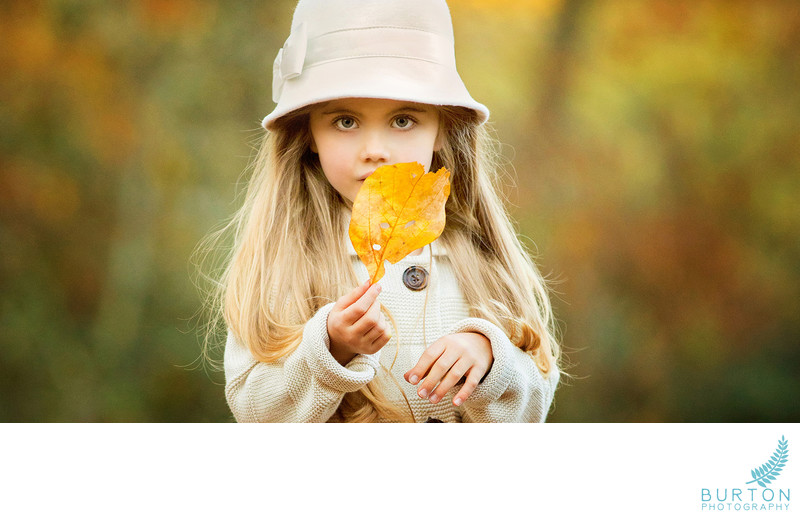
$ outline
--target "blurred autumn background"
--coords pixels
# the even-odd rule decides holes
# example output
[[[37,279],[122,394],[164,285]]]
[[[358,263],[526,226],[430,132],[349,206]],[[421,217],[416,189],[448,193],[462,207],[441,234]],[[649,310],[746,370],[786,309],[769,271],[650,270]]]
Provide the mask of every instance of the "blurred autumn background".
[[[492,122],[508,160],[510,209],[544,273],[554,280],[554,301],[572,374],[557,395],[550,421],[800,421],[800,86],[800,4],[795,1],[709,1],[451,0],[460,72],[475,98],[492,108]],[[222,373],[197,368],[201,298],[191,255],[198,242],[237,209],[245,171],[261,132],[258,121],[271,110],[271,62],[288,34],[294,0],[221,2],[216,0],[70,1],[10,0],[0,4],[0,421],[232,421],[224,399]]]

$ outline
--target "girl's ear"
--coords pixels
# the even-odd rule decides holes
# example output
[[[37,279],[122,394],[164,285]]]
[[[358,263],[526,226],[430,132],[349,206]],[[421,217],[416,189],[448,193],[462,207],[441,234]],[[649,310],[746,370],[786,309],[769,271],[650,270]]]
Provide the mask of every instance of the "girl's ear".
[[[309,131],[310,143],[310,148],[312,152],[316,154],[319,152],[312,134]]]

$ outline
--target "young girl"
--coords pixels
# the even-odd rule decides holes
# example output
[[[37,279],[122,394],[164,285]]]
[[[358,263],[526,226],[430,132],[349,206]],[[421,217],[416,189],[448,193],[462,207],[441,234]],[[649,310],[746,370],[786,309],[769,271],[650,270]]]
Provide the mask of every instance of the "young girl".
[[[471,98],[456,71],[451,16],[444,0],[299,0],[290,35],[274,62],[272,88],[276,109],[262,121],[268,132],[256,162],[245,203],[232,224],[237,234],[233,254],[222,281],[221,309],[229,331],[224,358],[227,401],[237,421],[298,422],[520,422],[545,421],[559,378],[559,347],[553,335],[553,318],[544,282],[517,238],[497,194],[492,144],[484,127],[489,111]],[[365,178],[382,165],[417,161],[429,171],[445,166],[452,174],[444,231],[437,240],[387,268],[382,280],[369,286],[367,271],[349,242],[348,227],[352,204]]]

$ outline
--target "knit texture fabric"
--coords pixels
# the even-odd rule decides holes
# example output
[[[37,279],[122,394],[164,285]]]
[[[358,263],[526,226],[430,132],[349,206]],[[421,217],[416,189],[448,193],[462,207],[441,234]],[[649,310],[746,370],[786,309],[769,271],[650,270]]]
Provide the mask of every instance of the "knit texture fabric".
[[[330,355],[327,319],[333,303],[322,306],[305,325],[301,342],[294,352],[275,363],[265,363],[255,360],[246,346],[229,333],[225,351],[226,398],[236,420],[240,422],[328,422],[335,413],[345,394],[360,389],[382,372],[381,366],[390,367],[397,351],[396,335],[399,331],[400,347],[391,372],[405,393],[418,423],[431,418],[445,422],[544,422],[559,380],[559,372],[555,368],[546,376],[541,373],[531,357],[512,343],[500,327],[486,320],[469,316],[469,309],[459,288],[446,252],[437,240],[415,256],[409,256],[393,265],[386,263],[386,274],[380,281],[382,290],[378,298],[394,317],[398,330],[380,351],[372,355],[357,355],[344,367]],[[407,383],[402,376],[415,365],[426,348],[436,340],[448,334],[467,331],[479,332],[490,340],[494,358],[490,372],[461,406],[454,406],[452,400],[462,385],[455,385],[436,405],[417,395],[418,386]],[[403,272],[412,265],[422,267],[430,274],[427,288],[421,291],[411,291],[403,283]],[[407,409],[405,400],[397,387],[384,375],[383,391],[390,400],[403,409]],[[347,241],[357,275],[361,281],[368,279],[367,270]],[[429,300],[424,308],[426,291]]]

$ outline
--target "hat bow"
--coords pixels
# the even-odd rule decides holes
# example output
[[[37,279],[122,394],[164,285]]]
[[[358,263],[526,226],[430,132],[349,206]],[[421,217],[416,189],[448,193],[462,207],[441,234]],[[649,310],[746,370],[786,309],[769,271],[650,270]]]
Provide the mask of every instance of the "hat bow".
[[[279,101],[283,87],[286,81],[299,76],[302,72],[306,56],[307,46],[307,40],[306,25],[304,21],[291,32],[284,45],[279,51],[273,64],[273,81],[272,88],[273,96],[273,101],[277,103]]]

